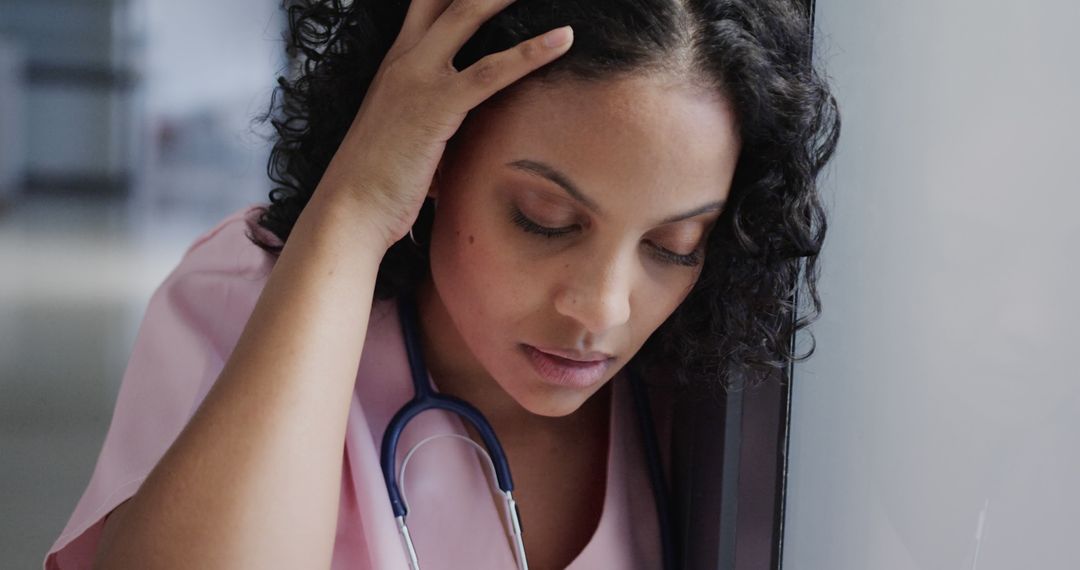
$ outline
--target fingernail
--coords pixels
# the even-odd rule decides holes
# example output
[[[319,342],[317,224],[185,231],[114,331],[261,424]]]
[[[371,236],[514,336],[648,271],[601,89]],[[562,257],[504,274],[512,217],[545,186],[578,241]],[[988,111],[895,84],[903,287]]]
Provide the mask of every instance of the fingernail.
[[[545,47],[550,48],[559,47],[569,42],[573,38],[572,28],[569,26],[565,26],[550,31],[543,36],[542,42]]]

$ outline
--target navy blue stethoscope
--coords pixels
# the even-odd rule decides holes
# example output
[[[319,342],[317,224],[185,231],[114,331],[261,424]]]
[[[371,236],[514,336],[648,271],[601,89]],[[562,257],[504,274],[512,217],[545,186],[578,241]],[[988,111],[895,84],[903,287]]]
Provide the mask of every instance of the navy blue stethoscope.
[[[398,296],[398,308],[415,394],[391,419],[383,436],[380,453],[381,464],[391,505],[409,562],[411,570],[419,570],[419,564],[413,542],[406,523],[408,508],[405,493],[399,488],[398,481],[403,480],[408,461],[417,449],[438,436],[429,437],[415,445],[403,459],[400,473],[396,473],[396,452],[401,435],[409,421],[424,411],[438,409],[458,414],[475,428],[484,444],[480,446],[471,439],[455,434],[443,434],[459,438],[472,445],[485,456],[503,498],[517,565],[520,570],[527,570],[528,566],[523,543],[520,515],[513,497],[513,484],[507,459],[493,429],[484,416],[475,407],[463,400],[449,395],[435,393],[430,384],[427,369],[423,360],[417,327],[417,311],[414,300],[409,294]],[[674,569],[674,556],[665,485],[659,452],[657,436],[653,425],[647,392],[635,367],[628,368],[641,435],[643,439],[658,518],[661,537],[663,569],[670,570]]]

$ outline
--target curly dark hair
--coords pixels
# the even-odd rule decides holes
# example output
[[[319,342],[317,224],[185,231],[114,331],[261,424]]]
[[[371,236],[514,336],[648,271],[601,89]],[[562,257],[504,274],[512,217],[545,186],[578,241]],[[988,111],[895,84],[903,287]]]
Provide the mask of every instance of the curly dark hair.
[[[813,63],[810,16],[797,0],[518,0],[485,23],[453,59],[457,70],[555,27],[570,24],[576,37],[570,51],[508,88],[507,92],[529,81],[565,79],[600,81],[622,76],[668,70],[718,90],[733,102],[743,143],[725,210],[709,235],[701,277],[687,298],[647,341],[633,360],[650,377],[674,378],[674,387],[707,385],[733,391],[760,384],[791,363],[811,357],[814,345],[803,355],[795,354],[794,336],[821,315],[816,261],[824,240],[826,220],[817,189],[817,176],[835,150],[840,128],[839,110],[826,81]],[[279,239],[275,244],[250,236],[261,248],[277,255],[345,135],[376,72],[402,25],[408,0],[284,0],[289,19],[287,43],[294,78],[278,77],[270,109],[260,120],[270,120],[276,132],[267,170],[275,185],[256,224]],[[429,270],[425,255],[407,237],[389,248],[378,271],[376,297],[390,298],[413,289]],[[423,207],[415,228],[423,243],[433,215],[430,206]],[[798,291],[808,292],[811,306],[800,312]],[[494,105],[502,93],[484,103]]]

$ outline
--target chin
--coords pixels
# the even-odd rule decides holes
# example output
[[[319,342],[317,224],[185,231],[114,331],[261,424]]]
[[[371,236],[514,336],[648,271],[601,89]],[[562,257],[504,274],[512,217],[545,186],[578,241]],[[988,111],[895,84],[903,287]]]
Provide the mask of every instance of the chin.
[[[527,411],[535,415],[554,418],[568,416],[579,410],[591,394],[586,396],[574,390],[573,393],[551,394],[547,396],[519,397],[513,396],[516,402]]]

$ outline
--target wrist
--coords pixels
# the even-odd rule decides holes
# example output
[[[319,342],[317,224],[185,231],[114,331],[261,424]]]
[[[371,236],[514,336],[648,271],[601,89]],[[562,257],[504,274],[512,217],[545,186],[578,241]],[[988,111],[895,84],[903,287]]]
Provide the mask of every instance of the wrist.
[[[374,254],[380,259],[399,238],[392,236],[377,204],[374,204],[361,193],[348,188],[320,187],[316,189],[304,210],[305,214],[311,210],[311,218],[317,219],[316,224],[320,226],[330,226],[336,229],[335,233],[343,234],[350,243],[361,246]]]

